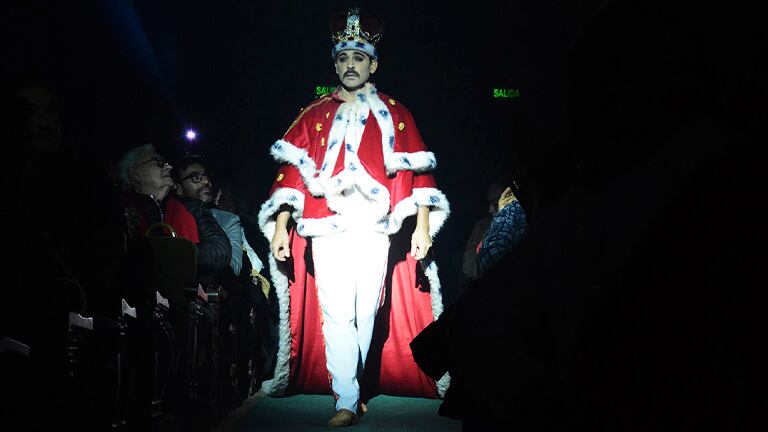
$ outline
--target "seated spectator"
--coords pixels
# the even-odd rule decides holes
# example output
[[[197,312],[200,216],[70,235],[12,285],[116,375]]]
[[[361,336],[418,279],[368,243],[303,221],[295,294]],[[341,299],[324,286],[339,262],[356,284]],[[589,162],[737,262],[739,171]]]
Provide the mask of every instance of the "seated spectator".
[[[248,328],[242,333],[246,340],[242,345],[245,349],[246,353],[253,362],[253,385],[250,389],[251,393],[259,391],[262,380],[270,378],[273,370],[273,359],[277,351],[277,325],[278,319],[277,300],[268,280],[261,272],[264,268],[263,264],[248,242],[239,217],[237,201],[231,187],[220,188],[214,201],[217,208],[212,210],[217,219],[221,220],[222,226],[229,226],[225,230],[233,233],[233,238],[242,238],[241,258],[236,265],[234,258],[232,266],[240,266],[241,270],[235,270],[239,280],[247,289],[245,294],[248,308],[241,308],[241,322],[245,323]],[[236,218],[237,224],[226,223],[227,218],[232,219]]]
[[[134,148],[125,153],[118,162],[118,180],[123,188],[122,198],[126,213],[127,222],[127,233],[129,237],[144,235],[151,224],[164,221],[163,207],[161,206],[173,186],[173,180],[170,174],[172,168],[156,151],[151,143],[146,145]]]
[[[171,175],[171,167],[157,152],[150,143],[130,150],[119,161],[120,179],[125,188],[124,201],[127,217],[132,221],[128,225],[129,236],[142,235],[156,222],[165,222],[172,226],[177,236],[188,239],[197,245],[198,273],[200,281],[228,265],[231,257],[229,242],[227,237],[203,202],[196,198],[184,197],[178,199],[168,194],[174,185]],[[183,184],[193,178],[179,177],[179,183]]]
[[[477,255],[484,236],[498,208],[498,200],[502,190],[494,183],[488,189],[486,193],[486,198],[488,202],[488,207],[487,214],[475,222],[474,226],[465,246],[462,264],[462,285],[466,287],[478,278],[478,266]]]
[[[167,388],[161,397],[164,403],[164,422],[177,425],[183,429],[207,428],[213,420],[209,405],[213,381],[211,344],[216,333],[211,325],[216,321],[208,307],[208,292],[218,292],[214,274],[228,266],[231,256],[231,251],[228,238],[204,203],[197,198],[177,197],[169,193],[174,187],[170,166],[150,143],[130,150],[119,160],[119,177],[124,188],[123,203],[128,221],[128,236],[135,237],[147,235],[161,222],[168,224],[177,236],[193,242],[196,246],[197,265],[198,299],[188,305],[177,292],[169,292],[171,305],[169,319],[173,329],[173,342],[175,346],[176,365],[169,371]],[[137,250],[133,255],[142,255],[140,242]],[[190,178],[179,178],[181,184]],[[127,278],[132,279],[134,275],[128,274]],[[186,332],[193,327],[195,332]]]
[[[86,296],[78,268],[74,266],[88,251],[72,242],[73,232],[82,234],[88,226],[86,221],[96,214],[61,210],[72,203],[72,196],[79,193],[88,203],[87,190],[81,180],[73,148],[62,144],[59,99],[56,93],[49,85],[34,77],[24,76],[10,80],[0,95],[0,110],[3,134],[5,138],[3,179],[8,188],[3,209],[0,213],[5,254],[0,270],[4,277],[5,294],[0,309],[0,413],[4,430],[16,430],[23,425],[28,430],[47,430],[55,427],[74,428],[94,427],[95,417],[84,413],[95,407],[94,401],[72,377],[67,350],[68,342],[69,313],[85,312]],[[49,416],[35,416],[34,407],[49,406]]]
[[[527,228],[527,222],[525,212],[512,188],[517,189],[516,181],[508,177],[497,189],[505,187],[499,196],[494,206],[497,210],[494,214],[489,226],[477,250],[478,275],[482,275],[493,265],[499,262],[502,258],[519,244],[524,235]]]
[[[238,338],[238,349],[246,359],[241,365],[247,365],[249,359],[253,359],[254,384],[258,387],[276,347],[270,336],[270,307],[268,302],[270,291],[270,285],[266,278],[260,274],[264,266],[247,240],[237,209],[237,205],[230,187],[220,188],[214,198],[212,192],[212,174],[207,169],[205,161],[200,156],[188,156],[177,162],[177,177],[176,194],[184,199],[193,199],[210,206],[215,206],[211,212],[228,237],[231,245],[231,258],[229,267],[216,272],[215,281],[226,291],[226,309],[222,311],[222,316],[233,324],[237,330]],[[243,376],[238,380],[246,388],[240,388],[238,396],[242,398],[248,395],[250,384]],[[247,367],[241,367],[238,371],[247,372]],[[251,324],[251,313],[255,319],[255,323]]]
[[[248,243],[239,217],[236,213],[236,206],[229,190],[219,189],[215,199],[212,193],[212,174],[206,170],[205,162],[201,157],[192,155],[184,158],[177,163],[176,175],[177,179],[176,190],[177,195],[183,200],[197,200],[207,206],[212,207],[210,211],[229,239],[231,247],[230,267],[236,276],[241,274],[243,252],[246,253],[257,275],[263,268],[263,264]]]
[[[492,182],[486,193],[486,198],[488,202],[488,215],[478,220],[475,224],[465,247],[462,273],[464,284],[466,288],[491,266],[497,262],[520,242],[527,228],[527,222],[526,215],[515,191],[518,190],[517,183],[512,176],[505,176]]]
[[[250,276],[259,279],[259,282],[265,290],[264,294],[268,297],[269,282],[260,274],[264,267],[263,263],[251,246],[248,242],[245,234],[245,230],[238,215],[238,208],[232,191],[228,188],[219,188],[213,203],[216,207],[211,210],[217,220],[233,242],[233,253],[230,265],[236,275],[240,275],[245,266],[243,264],[243,254],[244,252],[250,262]]]

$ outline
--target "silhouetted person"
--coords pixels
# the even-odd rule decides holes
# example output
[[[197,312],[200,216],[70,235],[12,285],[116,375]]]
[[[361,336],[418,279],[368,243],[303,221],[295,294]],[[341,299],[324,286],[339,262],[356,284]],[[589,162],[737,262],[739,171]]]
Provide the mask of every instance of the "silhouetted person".
[[[440,413],[463,420],[464,430],[753,430],[766,401],[760,390],[765,386],[765,357],[757,352],[764,296],[759,287],[757,249],[763,242],[752,235],[763,215],[752,208],[759,169],[750,147],[763,140],[752,105],[726,105],[743,97],[712,91],[716,82],[748,79],[764,99],[766,86],[758,81],[758,65],[765,65],[764,36],[747,15],[740,15],[731,9],[687,8],[652,2],[614,2],[605,7],[583,31],[573,49],[570,72],[570,149],[579,161],[581,177],[531,225],[526,241],[478,280],[475,287],[414,340],[412,348],[419,364],[434,377],[448,370],[453,378]],[[729,50],[758,57],[739,63],[746,69],[730,70]],[[480,370],[493,370],[484,380],[477,377]]]
[[[494,216],[498,209],[498,200],[503,189],[499,185],[494,182],[488,188],[485,195],[485,200],[488,206],[486,215],[476,221],[469,236],[466,243],[462,261],[462,274],[461,278],[462,284],[465,288],[469,286],[479,276],[477,255],[484,236]]]
[[[511,176],[497,182],[498,186],[496,190],[501,189],[496,201],[492,205],[495,209],[492,219],[477,248],[477,274],[481,275],[498,262],[518,245],[524,236],[528,225],[525,212],[514,191],[518,190],[517,184]]]
[[[67,353],[67,336],[70,312],[85,312],[86,296],[80,277],[84,269],[74,267],[84,260],[88,252],[73,242],[75,232],[86,232],[88,217],[66,210],[67,199],[80,193],[86,201],[91,197],[81,181],[83,175],[94,174],[80,172],[72,147],[62,145],[60,114],[57,95],[45,83],[30,77],[25,77],[14,81],[4,88],[2,96],[3,134],[6,138],[3,178],[6,189],[2,214],[2,238],[6,253],[0,271],[5,277],[4,300],[0,309],[0,339],[7,337],[25,346],[25,356],[18,351],[2,353],[3,371],[1,390],[2,417],[19,430],[34,430],[54,427],[95,427],[90,412],[92,402],[70,375]],[[51,416],[41,417],[34,414],[33,407],[51,406]],[[61,392],[53,393],[48,390],[52,387],[61,388]]]

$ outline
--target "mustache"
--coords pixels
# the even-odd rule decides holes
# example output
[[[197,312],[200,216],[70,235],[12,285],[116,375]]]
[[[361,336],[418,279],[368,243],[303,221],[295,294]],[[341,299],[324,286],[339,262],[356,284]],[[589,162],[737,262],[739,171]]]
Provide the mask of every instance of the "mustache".
[[[344,76],[354,76],[358,77],[360,75],[356,72],[351,70],[344,73]]]

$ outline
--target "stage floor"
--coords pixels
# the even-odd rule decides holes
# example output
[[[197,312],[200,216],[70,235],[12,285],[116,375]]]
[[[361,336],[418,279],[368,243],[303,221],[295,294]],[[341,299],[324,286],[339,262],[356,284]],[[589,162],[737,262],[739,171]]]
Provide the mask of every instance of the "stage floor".
[[[268,397],[258,394],[247,400],[237,409],[224,418],[214,430],[216,432],[253,432],[258,431],[272,432],[289,431],[293,432],[308,431],[327,431],[326,423],[334,413],[334,405],[332,397],[327,395],[299,395],[281,398]],[[396,397],[380,395],[370,400],[368,404],[369,410],[352,430],[356,432],[372,431],[383,432],[461,432],[461,422],[437,415],[441,401],[421,398]]]

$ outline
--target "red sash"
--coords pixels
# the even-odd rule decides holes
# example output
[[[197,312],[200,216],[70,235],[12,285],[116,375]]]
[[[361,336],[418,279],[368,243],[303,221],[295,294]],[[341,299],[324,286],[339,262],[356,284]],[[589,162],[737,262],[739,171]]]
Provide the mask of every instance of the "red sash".
[[[165,213],[164,221],[173,227],[178,237],[184,238],[189,240],[196,244],[200,243],[197,224],[194,217],[182,203],[173,197],[169,197],[166,202],[164,211]]]

